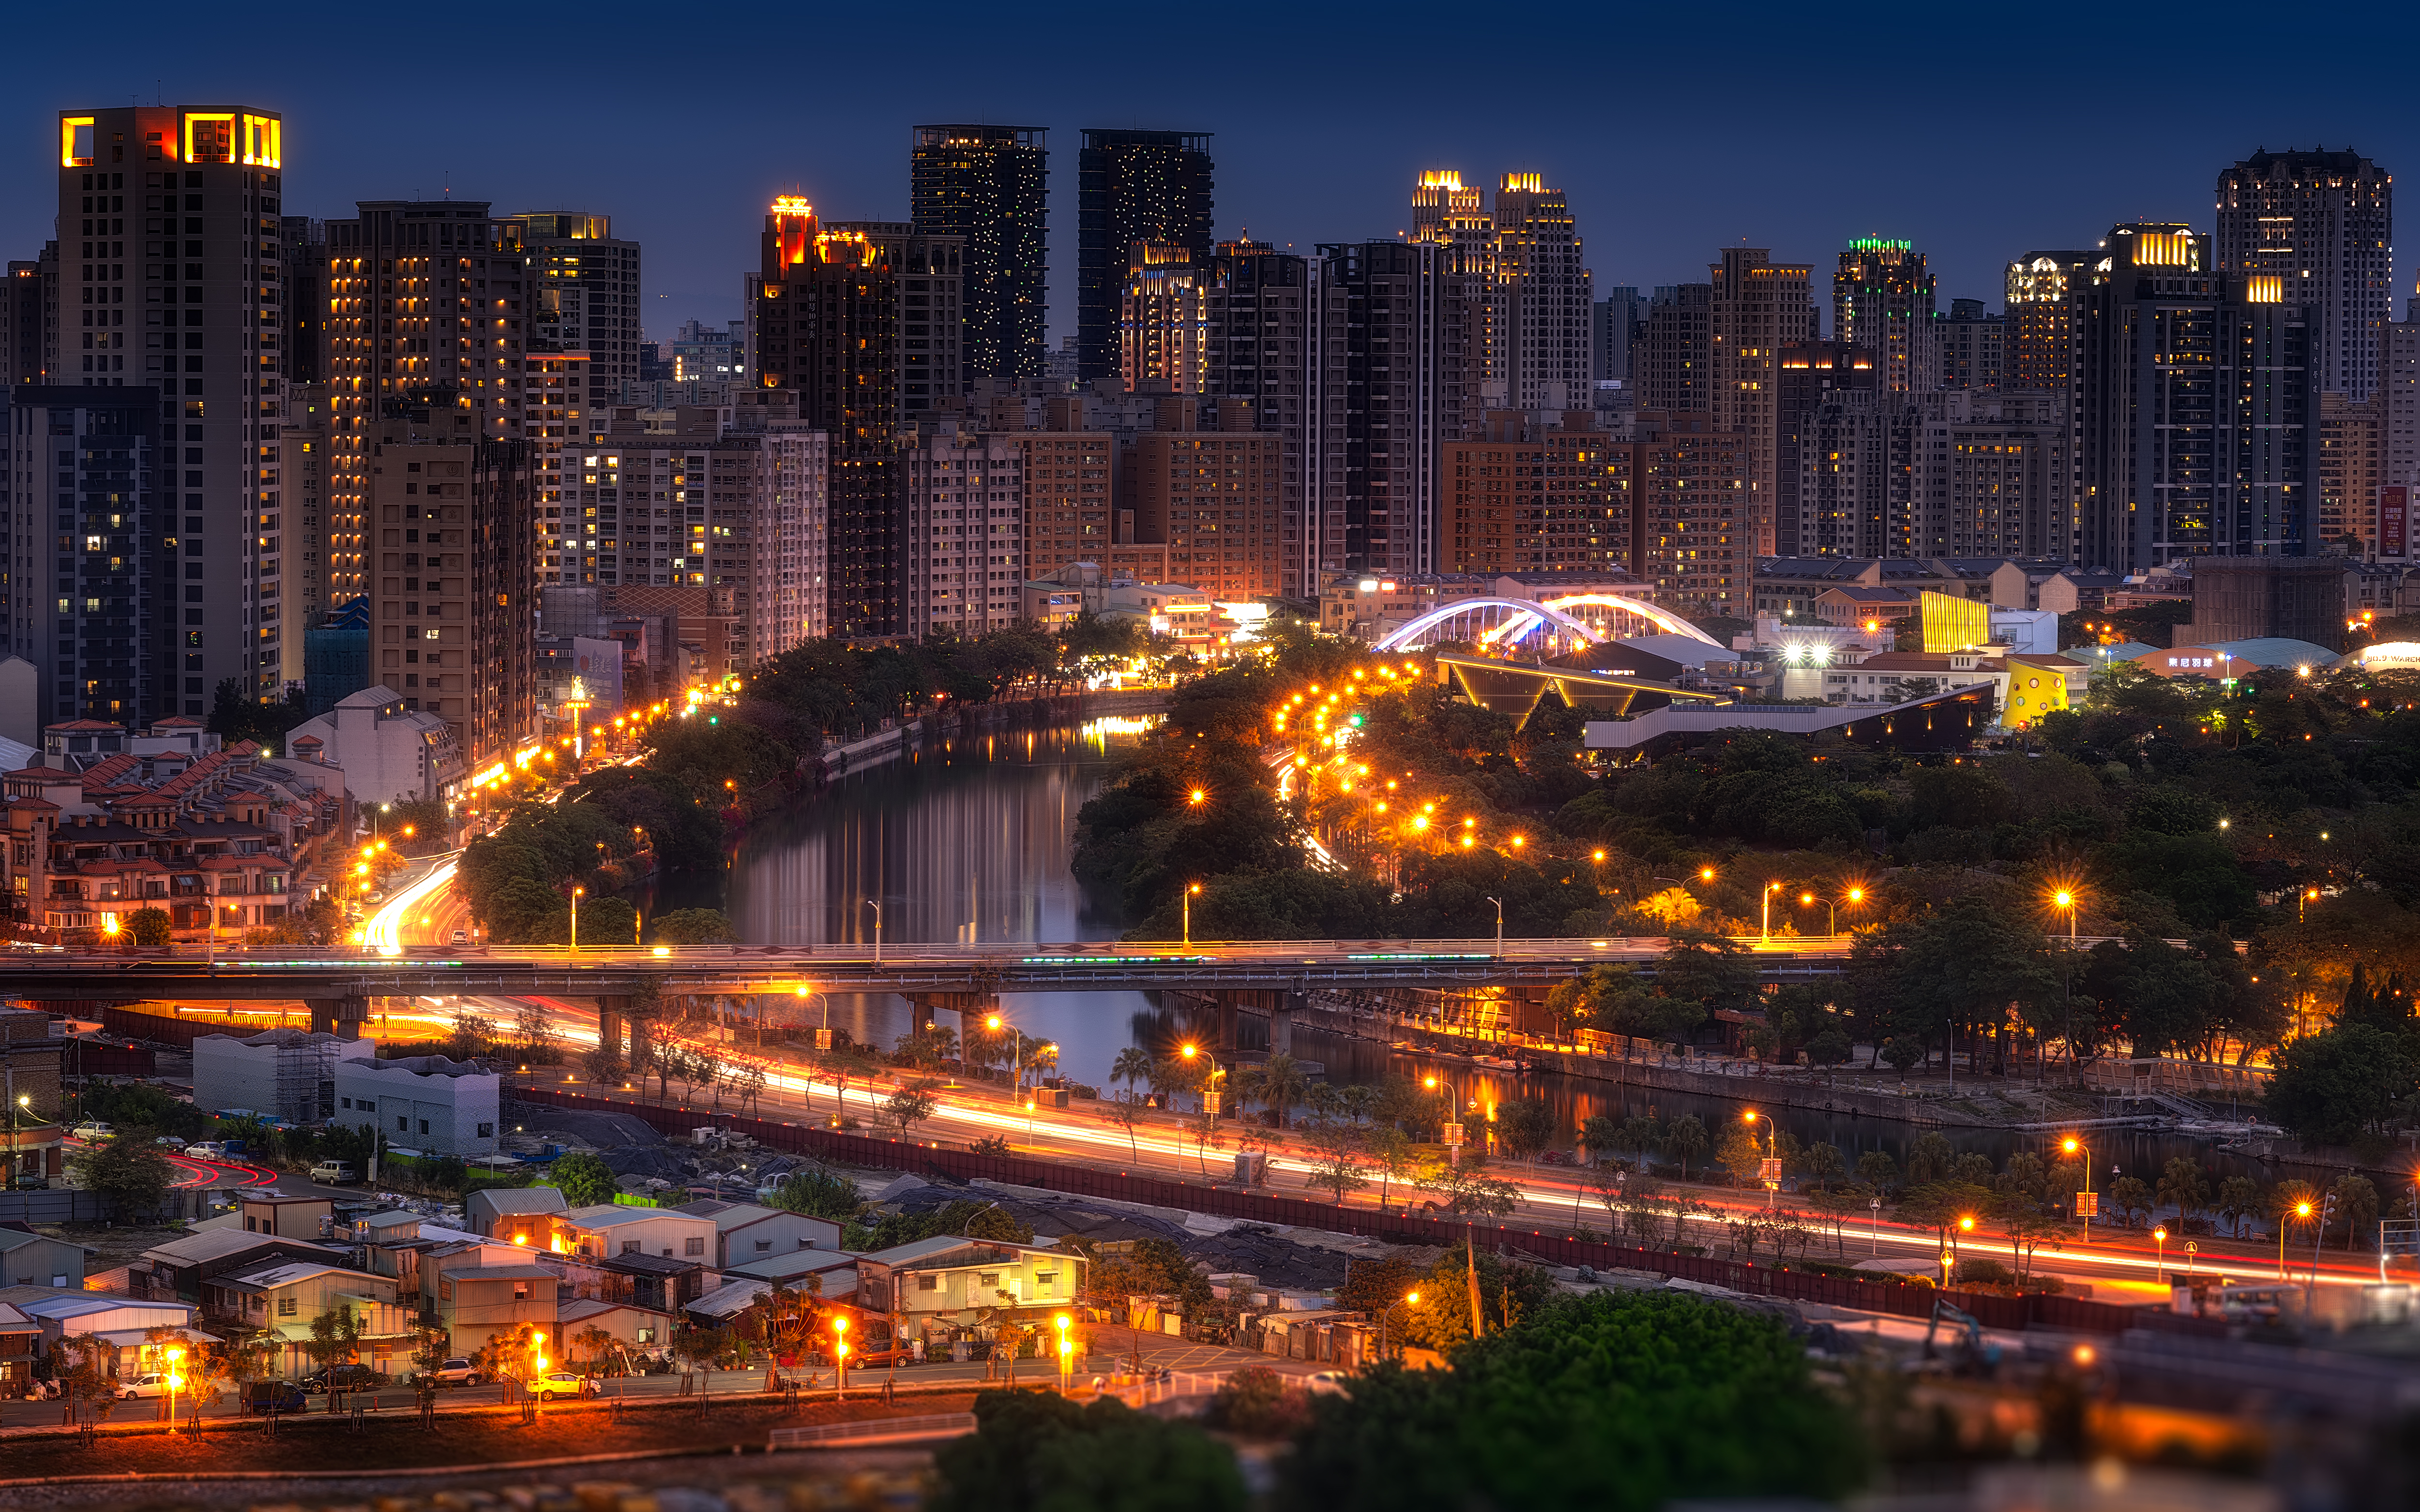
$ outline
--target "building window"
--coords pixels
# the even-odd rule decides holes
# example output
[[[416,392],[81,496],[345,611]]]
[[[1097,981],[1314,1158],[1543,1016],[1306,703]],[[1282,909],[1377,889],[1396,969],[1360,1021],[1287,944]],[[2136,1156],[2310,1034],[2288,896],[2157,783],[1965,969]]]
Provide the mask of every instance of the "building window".
[[[427,1135],[430,1133],[428,1120],[419,1120],[418,1133],[422,1135]]]
[[[513,1288],[513,1300],[517,1302],[523,1302],[529,1300],[530,1291],[529,1285],[526,1281],[515,1281]]]
[[[930,1273],[917,1275],[917,1288],[921,1291],[939,1290],[939,1276]]]
[[[407,1118],[398,1116],[396,1120],[397,1133],[409,1133],[409,1121]]]
[[[656,1342],[656,1329],[652,1326],[638,1326],[635,1332],[635,1342],[641,1345],[647,1345]]]
[[[701,1237],[690,1237],[685,1240],[684,1254],[689,1257],[702,1257],[706,1251],[705,1240]]]
[[[494,1126],[492,1122],[481,1122],[476,1125],[477,1136],[481,1138],[492,1137],[494,1133]]]
[[[636,1241],[625,1241],[621,1242],[620,1253],[627,1255],[642,1253],[642,1242]]]
[[[768,1240],[760,1240],[754,1242],[753,1247],[756,1253],[769,1253],[772,1246],[772,1242]]]
[[[298,1307],[297,1298],[289,1295],[278,1298],[277,1315],[281,1317],[292,1317],[297,1315]]]

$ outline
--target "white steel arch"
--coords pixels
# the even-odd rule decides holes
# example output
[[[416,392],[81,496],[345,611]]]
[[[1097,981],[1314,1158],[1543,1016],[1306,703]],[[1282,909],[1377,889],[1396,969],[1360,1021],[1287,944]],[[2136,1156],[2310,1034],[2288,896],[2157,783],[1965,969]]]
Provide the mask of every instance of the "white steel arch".
[[[1604,639],[1586,625],[1559,609],[1526,599],[1482,596],[1452,601],[1425,611],[1378,641],[1373,649],[1384,651],[1409,649],[1435,641],[1431,632],[1457,619],[1467,619],[1480,633],[1450,638],[1482,643],[1519,640],[1546,625],[1583,642],[1594,643]]]
[[[1710,645],[1720,646],[1720,642],[1683,618],[1643,600],[1626,595],[1605,594],[1575,594],[1543,600],[1544,607],[1556,609],[1567,609],[1575,606],[1601,607],[1634,615],[1650,622],[1668,633],[1682,635]]]

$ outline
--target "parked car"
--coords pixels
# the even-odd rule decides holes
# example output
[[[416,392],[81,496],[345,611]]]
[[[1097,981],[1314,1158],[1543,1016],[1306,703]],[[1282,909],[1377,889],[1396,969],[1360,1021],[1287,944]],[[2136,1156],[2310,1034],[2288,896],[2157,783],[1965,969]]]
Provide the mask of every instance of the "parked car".
[[[388,1383],[389,1377],[365,1365],[338,1365],[303,1379],[300,1386],[307,1395],[324,1395],[333,1390],[343,1391],[372,1389]]]
[[[1350,1373],[1332,1369],[1313,1372],[1304,1380],[1304,1384],[1312,1394],[1349,1394],[1351,1380]]]
[[[72,1136],[79,1140],[89,1142],[114,1138],[116,1134],[115,1127],[106,1121],[86,1120],[74,1126],[70,1132]]]
[[[455,945],[464,945],[469,943],[469,934],[466,930],[457,929],[451,933],[451,943]]]
[[[480,1384],[482,1377],[469,1357],[447,1358],[436,1370],[426,1373],[425,1379],[442,1386],[475,1387]]]
[[[190,1156],[215,1161],[226,1159],[225,1148],[218,1141],[205,1140],[189,1144],[184,1147],[184,1152]]]
[[[180,1151],[186,1148],[186,1141],[180,1137],[171,1134],[163,1134],[155,1138],[155,1145],[168,1149]]]
[[[582,1397],[592,1393],[587,1379],[567,1370],[553,1370],[527,1382],[527,1389],[543,1402],[551,1402],[558,1396]]]
[[[301,1412],[307,1408],[307,1400],[303,1392],[293,1382],[285,1381],[248,1382],[244,1388],[240,1410],[246,1414],[260,1414]]]
[[[323,1161],[310,1168],[310,1179],[315,1181],[336,1185],[350,1184],[357,1180],[356,1174],[349,1163],[338,1161]]]
[[[169,1394],[168,1376],[163,1373],[149,1373],[121,1383],[117,1392],[119,1398],[128,1400],[160,1397]]]

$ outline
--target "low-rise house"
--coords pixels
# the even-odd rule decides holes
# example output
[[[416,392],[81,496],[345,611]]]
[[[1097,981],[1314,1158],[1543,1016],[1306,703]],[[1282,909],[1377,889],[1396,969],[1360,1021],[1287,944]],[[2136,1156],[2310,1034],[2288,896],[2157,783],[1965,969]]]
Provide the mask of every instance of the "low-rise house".
[[[553,1248],[561,1253],[601,1260],[614,1256],[643,1254],[712,1264],[716,1258],[718,1229],[713,1219],[673,1209],[602,1204],[571,1209],[553,1217]]]
[[[79,1245],[35,1232],[28,1227],[13,1222],[0,1223],[0,1285],[44,1285],[54,1288],[80,1288],[85,1283],[85,1260],[91,1252]]]
[[[313,1320],[328,1313],[349,1312],[360,1323],[359,1357],[375,1368],[388,1371],[393,1355],[411,1352],[414,1311],[400,1304],[395,1280],[349,1268],[308,1261],[279,1261],[267,1267],[220,1276],[204,1288],[205,1315],[234,1323],[251,1336],[266,1335],[280,1346],[280,1365],[287,1375],[305,1375],[315,1365],[306,1349],[314,1340]]]
[[[349,1257],[343,1250],[326,1244],[222,1227],[189,1234],[144,1251],[129,1269],[129,1289],[135,1297],[163,1302],[181,1300],[198,1304],[205,1284],[216,1276],[279,1258],[344,1264]]]
[[[869,1312],[895,1318],[904,1337],[924,1336],[930,1346],[985,1322],[1001,1319],[1033,1320],[1067,1305],[1082,1292],[1086,1262],[1082,1255],[1046,1244],[1023,1245],[996,1241],[943,1236],[858,1257],[858,1303]]]
[[[559,1278],[554,1272],[534,1262],[447,1269],[439,1274],[436,1314],[455,1354],[467,1355],[480,1349],[497,1335],[511,1335],[525,1324],[551,1335],[558,1335]]]
[[[678,1311],[684,1304],[721,1284],[721,1276],[702,1259],[632,1253],[609,1256],[596,1262],[599,1282],[597,1294],[599,1300],[634,1302],[666,1311]]]
[[[848,1252],[807,1250],[776,1255],[725,1268],[726,1279],[759,1279],[802,1289],[819,1284],[821,1295],[835,1297],[853,1294],[857,1286],[857,1256]]]
[[[472,1194],[465,1201],[465,1227],[482,1238],[508,1238],[511,1242],[543,1248],[553,1231],[551,1218],[566,1211],[567,1204],[561,1190],[551,1185],[521,1188],[485,1188]]]
[[[378,1130],[393,1146],[436,1155],[466,1158],[497,1154],[501,1083],[496,1072],[481,1062],[458,1062],[441,1055],[400,1058],[338,1061],[334,1067],[335,1123],[350,1128]]]
[[[41,1328],[40,1353],[49,1354],[65,1339],[91,1337],[111,1350],[115,1373],[123,1380],[157,1366],[161,1340],[146,1337],[156,1329],[176,1330],[177,1336],[198,1344],[208,1339],[198,1329],[198,1309],[191,1305],[84,1292],[58,1292],[47,1288],[11,1288],[0,1292],[0,1298]]]
[[[284,1238],[324,1242],[336,1238],[333,1198],[287,1195],[272,1189],[256,1193],[244,1193],[240,1207],[242,1231]]]
[[[580,1299],[561,1304],[557,1320],[565,1358],[588,1360],[599,1353],[594,1340],[582,1338],[592,1330],[609,1336],[626,1363],[640,1358],[659,1358],[669,1350],[677,1313],[636,1303]]]
[[[801,1250],[838,1250],[843,1228],[838,1223],[802,1213],[747,1203],[701,1198],[673,1211],[712,1219],[716,1229],[714,1258],[717,1267],[726,1270],[738,1263]]]
[[[32,1369],[43,1332],[40,1325],[12,1304],[0,1304],[0,1397],[21,1398],[28,1395],[32,1381]]]

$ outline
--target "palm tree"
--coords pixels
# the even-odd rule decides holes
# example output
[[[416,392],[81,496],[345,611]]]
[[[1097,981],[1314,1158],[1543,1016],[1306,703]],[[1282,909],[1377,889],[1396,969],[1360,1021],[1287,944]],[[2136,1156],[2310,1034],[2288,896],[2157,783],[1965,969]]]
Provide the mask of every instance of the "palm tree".
[[[2161,1204],[2175,1203],[2180,1222],[2204,1206],[2209,1195],[2206,1179],[2197,1165],[2188,1157],[2180,1155],[2168,1160],[2156,1184],[2156,1196]]]
[[[1304,1101],[1309,1094],[1310,1083],[1298,1061],[1289,1054],[1278,1053],[1264,1064],[1256,1080],[1259,1099],[1276,1112],[1279,1128],[1286,1127],[1288,1111],[1295,1103]]]
[[[1110,1077],[1124,1083],[1130,1094],[1138,1081],[1149,1081],[1154,1078],[1156,1063],[1140,1046],[1128,1045],[1119,1052],[1110,1070]]]
[[[2228,1177],[2220,1184],[2214,1203],[2214,1212],[2227,1222],[2230,1237],[2242,1237],[2242,1221],[2264,1211],[2264,1196],[2259,1183],[2251,1177],[2239,1175]]]
[[[1671,1122],[1667,1131],[1664,1141],[1667,1152],[1676,1154],[1682,1168],[1683,1180],[1687,1180],[1687,1165],[1691,1156],[1702,1152],[1711,1142],[1702,1121],[1693,1114],[1685,1114]]]

